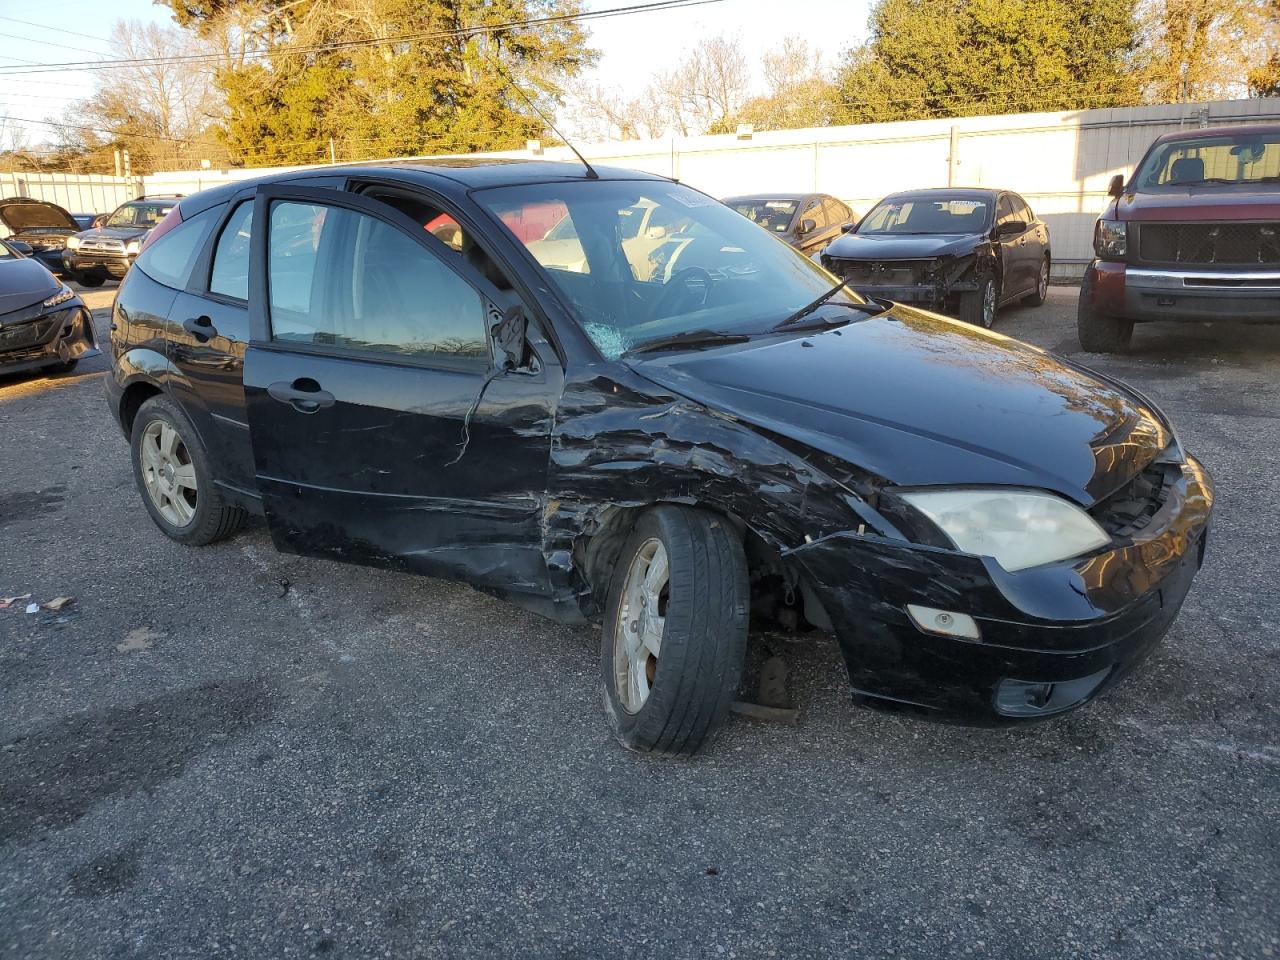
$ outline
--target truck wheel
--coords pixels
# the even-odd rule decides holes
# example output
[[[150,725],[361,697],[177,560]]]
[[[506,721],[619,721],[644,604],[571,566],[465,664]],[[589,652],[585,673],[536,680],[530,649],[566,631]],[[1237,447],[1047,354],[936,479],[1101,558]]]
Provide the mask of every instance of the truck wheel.
[[[1087,290],[1082,289],[1078,304],[1077,319],[1078,338],[1082,349],[1087,352],[1102,353],[1117,353],[1125,351],[1130,345],[1134,325],[1133,321],[1109,316],[1099,313],[1090,302]]]
[[[93,276],[73,274],[72,279],[79,285],[89,288],[94,288],[102,286],[104,282],[104,278],[100,276]]]
[[[1047,298],[1051,265],[1050,257],[1047,253],[1042,261],[1035,290],[1028,299],[1030,305],[1039,307],[1044,304]]]
[[[970,324],[990,329],[994,325],[998,304],[998,288],[994,278],[987,278],[980,282],[978,290],[965,292],[960,295],[959,308],[959,319]]]
[[[606,712],[615,734],[624,747],[639,752],[675,755],[693,754],[723,723],[740,681],[747,641],[749,594],[744,546],[723,518],[683,506],[660,506],[641,515],[620,552],[612,577],[602,632],[601,664]]]
[[[189,545],[206,545],[231,535],[243,524],[246,514],[243,508],[228,504],[212,478],[207,455],[191,425],[179,408],[168,397],[156,396],[143,403],[134,420],[131,437],[131,450],[136,484],[149,513],[161,531],[177,542]]]

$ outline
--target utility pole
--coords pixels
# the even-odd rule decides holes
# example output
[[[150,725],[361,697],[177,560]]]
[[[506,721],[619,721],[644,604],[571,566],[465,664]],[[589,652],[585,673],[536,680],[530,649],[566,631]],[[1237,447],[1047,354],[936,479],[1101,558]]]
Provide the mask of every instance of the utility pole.
[[[115,176],[119,177],[123,176],[122,170],[121,151],[118,149],[114,149],[114,162]]]
[[[336,154],[334,140],[331,135],[328,140],[330,159],[330,163],[336,163]]]

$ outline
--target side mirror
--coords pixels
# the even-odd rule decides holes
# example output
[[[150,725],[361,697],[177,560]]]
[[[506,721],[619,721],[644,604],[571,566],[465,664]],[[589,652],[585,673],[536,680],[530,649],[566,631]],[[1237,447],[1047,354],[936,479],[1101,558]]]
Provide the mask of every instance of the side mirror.
[[[8,240],[8,245],[15,251],[27,257],[33,256],[33,249],[30,244],[19,240]]]
[[[105,223],[107,219],[105,215],[101,215],[94,217],[94,218],[91,224],[91,229],[97,229],[102,227]]]
[[[853,232],[856,226],[856,222],[848,222],[841,225],[840,228],[841,233],[846,234]]]
[[[1111,178],[1108,188],[1108,195],[1113,198],[1117,198],[1121,197],[1124,191],[1125,181],[1123,175],[1117,174]]]
[[[997,225],[995,233],[997,237],[1004,237],[1017,235],[1023,233],[1027,230],[1028,225],[1025,221],[1017,220],[1005,221]]]
[[[816,221],[808,218],[801,221],[799,235],[805,235],[811,233],[816,229]]]

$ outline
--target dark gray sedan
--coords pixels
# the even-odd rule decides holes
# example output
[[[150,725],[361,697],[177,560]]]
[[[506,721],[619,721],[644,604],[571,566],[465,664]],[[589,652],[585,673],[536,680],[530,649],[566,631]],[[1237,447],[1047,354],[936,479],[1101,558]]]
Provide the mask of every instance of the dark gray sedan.
[[[813,255],[822,249],[857,219],[852,210],[841,201],[827,194],[815,193],[785,193],[749,195],[725,198],[724,203],[807,255]]]

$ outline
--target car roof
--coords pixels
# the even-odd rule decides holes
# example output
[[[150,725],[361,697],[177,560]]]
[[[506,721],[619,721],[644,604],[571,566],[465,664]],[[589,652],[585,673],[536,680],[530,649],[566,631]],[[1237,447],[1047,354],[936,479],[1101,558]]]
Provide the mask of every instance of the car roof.
[[[1195,128],[1168,133],[1160,136],[1153,141],[1153,145],[1167,142],[1217,136],[1268,135],[1280,134],[1280,123],[1266,123],[1264,124],[1231,125],[1212,127]]]
[[[183,199],[184,217],[189,207],[194,213],[217,204],[244,190],[268,184],[331,177],[391,179],[405,184],[426,186],[448,196],[487,188],[591,180],[583,166],[577,163],[499,158],[457,157],[423,159],[301,168],[238,181],[213,188]],[[670,178],[644,172],[605,166],[594,166],[600,181],[642,180],[672,182]]]
[[[1010,192],[994,188],[947,188],[938,188],[921,189],[892,193],[882,199],[887,200],[932,199],[945,196],[960,199],[985,200],[994,200],[1000,192]]]
[[[727,197],[721,202],[727,203],[774,200],[779,201],[793,201],[798,202],[810,197],[826,197],[826,194],[812,193],[780,192],[761,192]]]

